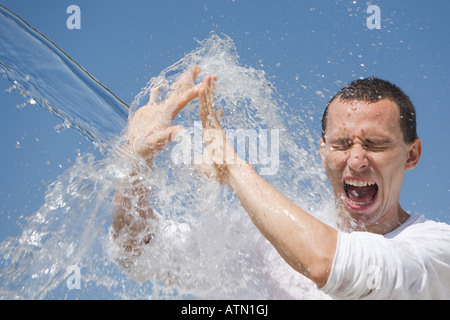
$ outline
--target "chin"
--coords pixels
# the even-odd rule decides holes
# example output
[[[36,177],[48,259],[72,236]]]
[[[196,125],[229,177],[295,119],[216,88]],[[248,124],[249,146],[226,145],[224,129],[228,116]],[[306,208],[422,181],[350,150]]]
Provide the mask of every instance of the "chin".
[[[367,231],[367,228],[375,224],[380,218],[380,209],[377,201],[373,201],[372,203],[368,204],[356,204],[350,201],[345,196],[341,196],[338,206],[340,210],[337,211],[341,212],[340,217],[341,223],[339,224],[341,229],[344,231]]]

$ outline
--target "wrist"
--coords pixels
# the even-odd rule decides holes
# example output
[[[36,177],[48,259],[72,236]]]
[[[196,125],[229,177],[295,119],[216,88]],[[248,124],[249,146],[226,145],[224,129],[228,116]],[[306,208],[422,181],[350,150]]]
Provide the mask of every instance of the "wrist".
[[[249,162],[243,161],[239,161],[238,163],[228,166],[228,173],[226,183],[231,190],[236,191],[242,183],[246,184],[249,178],[254,175],[257,174],[253,167]]]
[[[122,147],[122,152],[127,155],[128,155],[128,157],[135,160],[136,161],[131,161],[137,165],[141,165],[145,162],[146,165],[151,168],[154,158],[154,154],[152,153],[144,153],[140,152],[135,149],[133,144],[129,141],[127,141]]]

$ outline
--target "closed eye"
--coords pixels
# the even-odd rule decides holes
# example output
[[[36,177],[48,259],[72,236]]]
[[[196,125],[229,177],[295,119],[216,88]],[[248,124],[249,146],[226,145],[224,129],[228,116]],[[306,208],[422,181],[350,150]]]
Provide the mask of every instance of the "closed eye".
[[[349,144],[332,144],[332,149],[334,150],[338,150],[342,151],[347,150],[352,146]]]
[[[375,145],[371,145],[373,146],[364,146],[365,149],[371,151],[378,152],[383,151],[387,149],[387,146]]]
[[[334,150],[338,150],[342,151],[347,150],[351,147],[353,143],[352,142],[350,139],[339,139],[337,140],[332,142],[331,145],[332,149]]]
[[[380,139],[382,140],[374,139],[366,139],[364,142],[364,148],[367,150],[378,152],[381,151],[388,149],[392,142],[390,140]]]
[[[365,139],[362,145],[362,147],[366,150],[376,152],[380,152],[385,150],[389,148],[392,144],[393,143],[389,140],[385,139]],[[353,147],[353,142],[349,139],[338,139],[332,142],[331,144],[332,150],[345,151]]]

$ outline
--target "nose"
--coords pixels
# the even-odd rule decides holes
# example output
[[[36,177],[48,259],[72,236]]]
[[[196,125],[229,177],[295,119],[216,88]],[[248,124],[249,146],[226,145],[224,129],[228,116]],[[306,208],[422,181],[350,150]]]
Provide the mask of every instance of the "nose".
[[[366,154],[366,149],[359,144],[354,144],[350,150],[349,149],[349,154],[348,158],[347,163],[352,171],[356,172],[360,172],[367,168],[368,168],[368,160]]]

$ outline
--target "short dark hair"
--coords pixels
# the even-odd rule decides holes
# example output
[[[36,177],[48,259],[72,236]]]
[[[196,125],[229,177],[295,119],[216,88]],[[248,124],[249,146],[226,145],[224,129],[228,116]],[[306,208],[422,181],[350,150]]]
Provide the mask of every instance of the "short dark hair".
[[[403,138],[405,143],[411,143],[417,138],[416,119],[416,111],[409,97],[397,86],[387,81],[372,77],[370,78],[355,80],[340,90],[328,103],[325,109],[322,119],[322,137],[325,141],[325,134],[327,122],[328,109],[330,105],[334,100],[339,99],[344,102],[358,101],[369,102],[376,102],[383,99],[388,99],[394,102],[399,107],[400,121],[400,127],[403,133]]]

